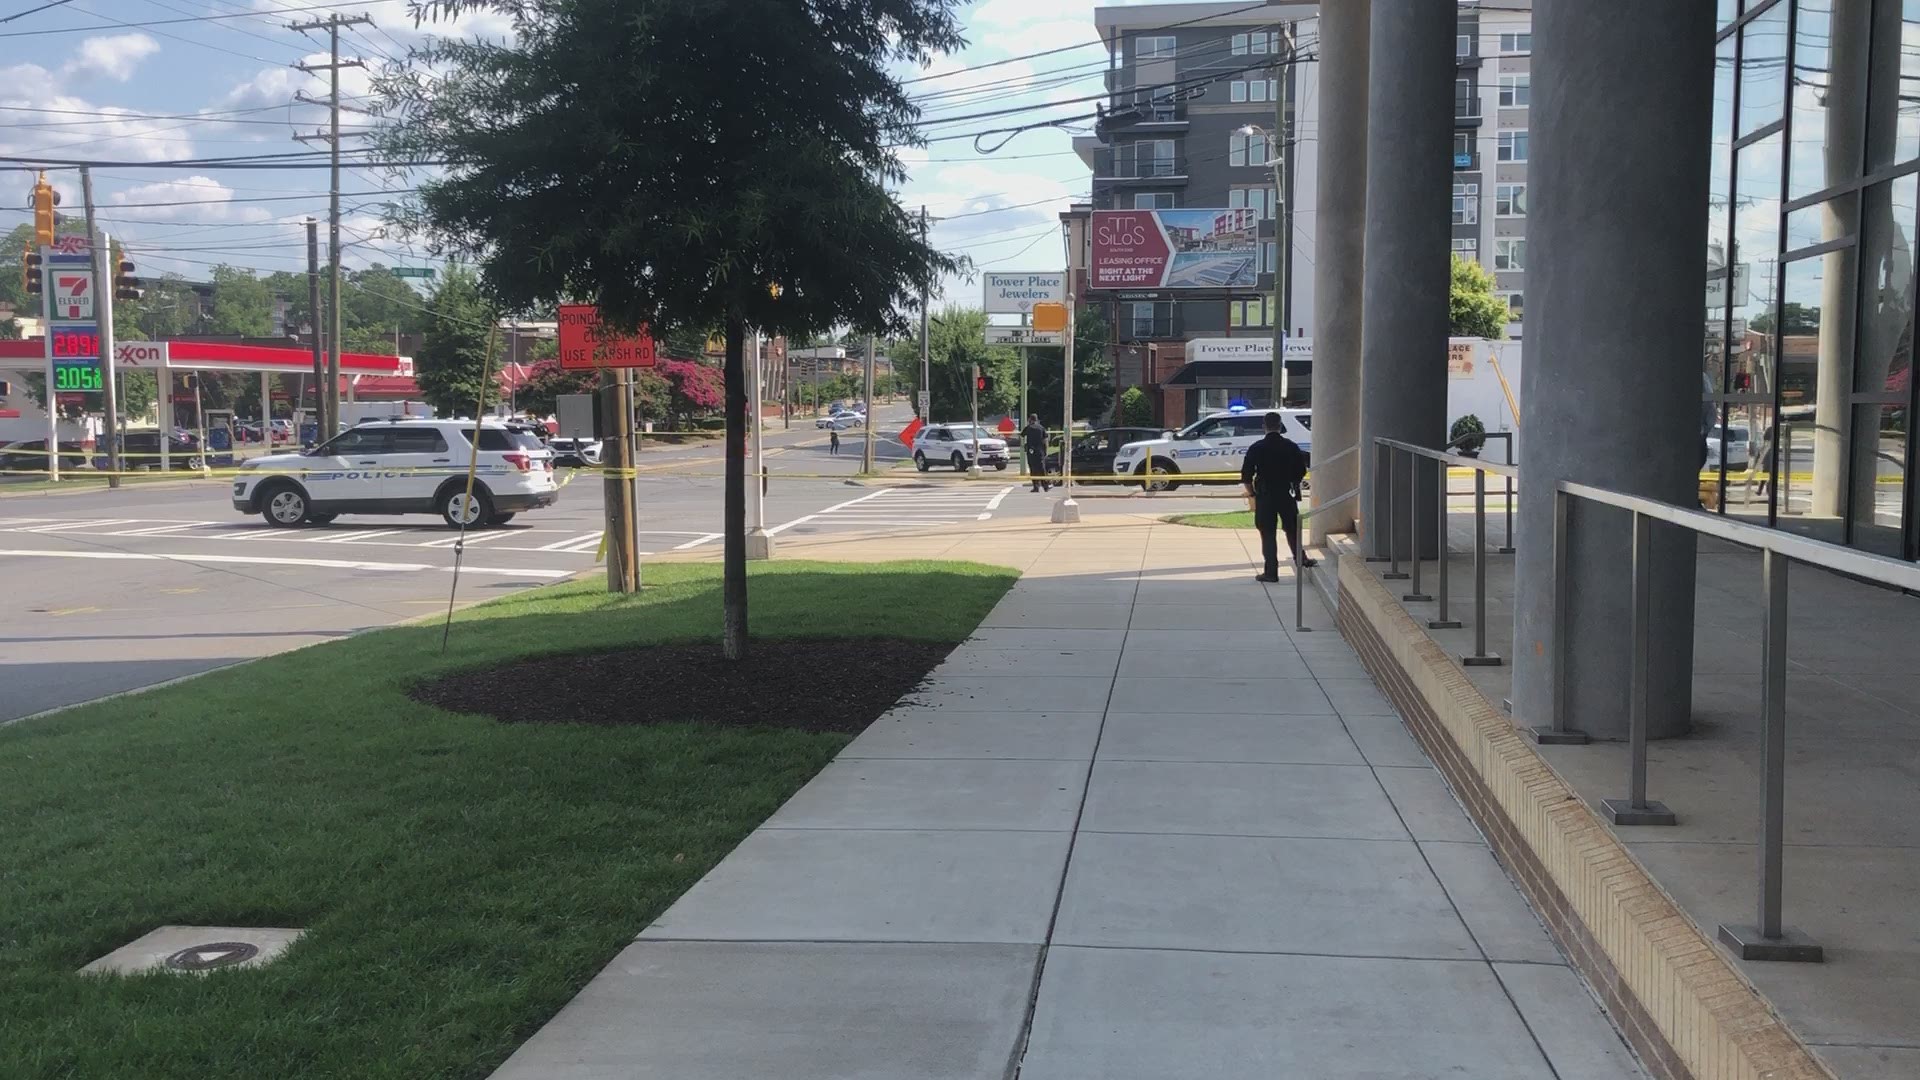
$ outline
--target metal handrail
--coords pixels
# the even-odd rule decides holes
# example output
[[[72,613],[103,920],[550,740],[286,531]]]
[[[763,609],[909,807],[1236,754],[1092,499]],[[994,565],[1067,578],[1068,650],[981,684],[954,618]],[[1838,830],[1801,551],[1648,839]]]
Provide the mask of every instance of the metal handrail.
[[[1387,451],[1387,544],[1391,569],[1381,577],[1391,580],[1409,576],[1398,572],[1398,554],[1393,542],[1394,463],[1399,452],[1440,463],[1438,485],[1438,586],[1434,597],[1421,591],[1421,557],[1418,527],[1411,527],[1411,591],[1402,598],[1413,603],[1438,599],[1437,617],[1426,622],[1429,629],[1460,628],[1460,621],[1450,618],[1448,510],[1448,466],[1467,468],[1474,471],[1475,542],[1474,547],[1474,651],[1460,658],[1464,666],[1500,666],[1504,661],[1487,649],[1486,585],[1488,547],[1486,533],[1486,474],[1502,475],[1508,493],[1520,474],[1517,465],[1489,462],[1444,450],[1437,450],[1397,440],[1375,437],[1376,446]],[[1408,520],[1417,514],[1417,485],[1409,483]]]
[[[1571,646],[1567,634],[1569,579],[1566,556],[1573,500],[1580,499],[1626,511],[1631,515],[1633,543],[1633,593],[1628,798],[1603,800],[1608,814],[1619,825],[1671,825],[1678,820],[1664,805],[1647,799],[1647,714],[1649,689],[1652,526],[1658,522],[1760,551],[1764,616],[1762,647],[1762,745],[1757,923],[1749,925],[1721,924],[1717,937],[1743,959],[1818,962],[1825,959],[1821,945],[1783,925],[1784,788],[1786,755],[1786,694],[1789,567],[1796,562],[1889,587],[1920,591],[1920,567],[1914,564],[1699,510],[1565,480],[1556,484],[1552,674],[1553,732],[1567,733],[1566,672]]]

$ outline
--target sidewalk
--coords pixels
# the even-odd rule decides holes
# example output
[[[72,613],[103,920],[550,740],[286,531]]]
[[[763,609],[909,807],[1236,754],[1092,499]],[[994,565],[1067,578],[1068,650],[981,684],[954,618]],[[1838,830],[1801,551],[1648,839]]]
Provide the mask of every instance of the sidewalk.
[[[501,1080],[820,1078],[1091,1080],[1421,1078],[1618,1080],[1642,1073],[1322,610],[1310,602],[1311,634],[1291,631],[1292,584],[1255,585],[1245,535],[1121,519],[1063,529],[1023,522],[975,536],[974,557],[1014,562],[1027,575],[929,683],[876,723],[646,931],[495,1074]]]

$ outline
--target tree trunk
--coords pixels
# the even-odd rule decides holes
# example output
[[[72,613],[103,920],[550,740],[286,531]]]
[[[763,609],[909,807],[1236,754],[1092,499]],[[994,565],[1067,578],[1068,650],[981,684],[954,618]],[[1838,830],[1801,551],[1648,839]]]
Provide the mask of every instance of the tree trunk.
[[[745,546],[745,475],[746,441],[748,437],[744,342],[746,330],[743,316],[737,308],[729,312],[726,328],[725,385],[725,421],[723,597],[724,624],[723,639],[724,657],[736,661],[746,658],[748,647],[747,561]]]

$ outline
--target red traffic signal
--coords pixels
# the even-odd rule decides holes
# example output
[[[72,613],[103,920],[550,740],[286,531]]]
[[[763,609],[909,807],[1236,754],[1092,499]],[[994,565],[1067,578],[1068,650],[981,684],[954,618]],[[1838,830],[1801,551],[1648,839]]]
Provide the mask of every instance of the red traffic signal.
[[[114,294],[116,299],[139,301],[143,296],[140,279],[133,276],[136,266],[129,260],[122,259],[117,264],[114,282]]]
[[[975,388],[980,393],[988,393],[992,391],[994,387],[994,381],[991,376],[983,375],[977,375],[975,382]]]

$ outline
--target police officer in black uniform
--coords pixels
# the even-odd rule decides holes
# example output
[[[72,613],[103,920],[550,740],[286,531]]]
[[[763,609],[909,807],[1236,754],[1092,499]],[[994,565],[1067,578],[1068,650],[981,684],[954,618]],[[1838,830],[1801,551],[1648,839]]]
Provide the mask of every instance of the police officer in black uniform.
[[[1030,414],[1026,427],[1021,432],[1022,447],[1026,457],[1028,473],[1032,481],[1032,492],[1049,491],[1051,486],[1046,467],[1046,457],[1048,441],[1048,433],[1038,414]],[[1063,454],[1069,452],[1069,448],[1063,446]]]
[[[1260,534],[1264,559],[1263,572],[1255,579],[1264,582],[1278,582],[1278,563],[1276,525],[1283,525],[1294,557],[1305,567],[1316,564],[1305,556],[1301,546],[1298,502],[1300,486],[1307,473],[1307,459],[1297,445],[1281,433],[1282,420],[1279,412],[1268,412],[1264,419],[1265,437],[1249,448],[1243,462],[1241,476],[1243,488],[1254,509],[1255,525]]]

